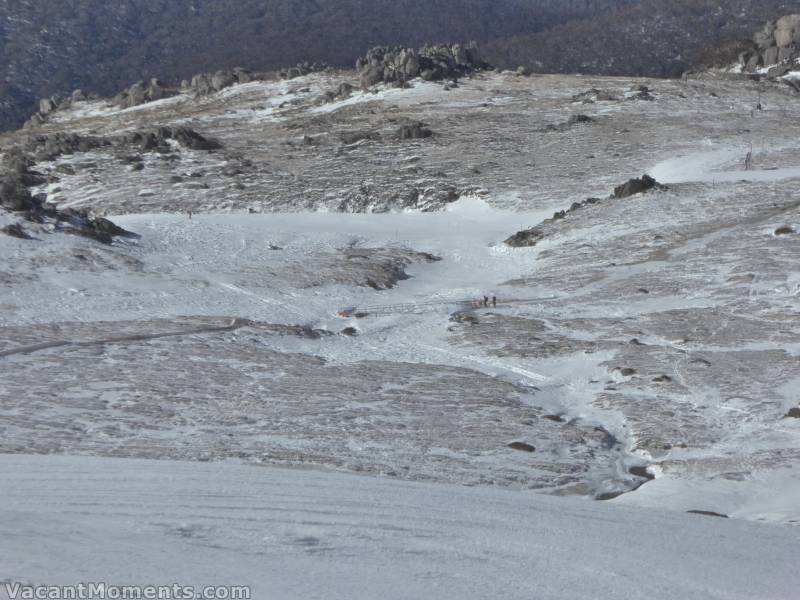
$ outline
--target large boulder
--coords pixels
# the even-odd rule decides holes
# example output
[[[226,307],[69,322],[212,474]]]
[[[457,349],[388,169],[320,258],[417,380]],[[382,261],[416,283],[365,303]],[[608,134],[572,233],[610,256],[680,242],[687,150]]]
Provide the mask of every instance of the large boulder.
[[[646,174],[639,178],[631,179],[626,183],[615,188],[612,198],[625,198],[645,192],[655,188],[660,188],[664,187],[653,178]]]
[[[798,52],[797,48],[794,44],[789,46],[778,48],[778,62],[790,61],[797,56]]]
[[[127,92],[127,98],[124,102],[124,106],[125,108],[138,106],[147,102],[147,87],[144,81],[140,81],[130,87]]]
[[[776,26],[775,22],[768,22],[765,26],[754,35],[753,40],[757,47],[762,50],[770,47],[775,44],[775,34]]]
[[[763,63],[768,66],[777,64],[779,59],[779,50],[776,46],[772,46],[763,51]]]
[[[791,14],[778,19],[775,26],[775,39],[776,45],[780,48],[786,47],[800,43],[800,14]]]
[[[382,66],[368,65],[360,72],[360,81],[362,88],[368,88],[381,83],[384,79],[384,70]]]
[[[397,136],[400,140],[423,139],[433,136],[433,131],[425,126],[425,124],[421,122],[414,122],[401,125],[397,132]]]
[[[39,112],[42,116],[46,116],[54,111],[58,108],[59,104],[59,99],[56,97],[49,98],[45,98],[40,100],[39,105]]]
[[[232,86],[237,83],[237,79],[232,72],[224,71],[218,71],[211,76],[211,86],[213,90],[217,92]]]
[[[191,81],[191,87],[194,91],[200,95],[204,95],[208,94],[213,90],[211,82],[211,77],[207,74],[198,74],[193,77]]]
[[[5,179],[0,184],[0,207],[4,208],[7,210],[17,212],[30,210],[36,208],[36,202],[28,189],[22,182],[11,179]]]
[[[242,84],[249,83],[254,80],[253,75],[248,71],[244,69],[240,68],[236,68],[234,71],[234,75],[238,83]]]
[[[761,54],[757,53],[749,58],[745,68],[746,71],[751,72],[755,71],[763,65],[763,58]]]
[[[2,228],[0,228],[0,232],[12,237],[20,239],[29,240],[33,239],[24,229],[20,223],[12,223],[14,224],[9,224]]]

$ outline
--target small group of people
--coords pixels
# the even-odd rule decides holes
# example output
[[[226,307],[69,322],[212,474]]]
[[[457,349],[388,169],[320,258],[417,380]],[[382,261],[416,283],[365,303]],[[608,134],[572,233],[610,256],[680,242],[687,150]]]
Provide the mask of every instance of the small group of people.
[[[490,302],[493,307],[497,307],[497,299],[495,295],[493,294],[490,300],[490,297],[486,295],[483,296],[483,305],[484,307],[488,307]]]

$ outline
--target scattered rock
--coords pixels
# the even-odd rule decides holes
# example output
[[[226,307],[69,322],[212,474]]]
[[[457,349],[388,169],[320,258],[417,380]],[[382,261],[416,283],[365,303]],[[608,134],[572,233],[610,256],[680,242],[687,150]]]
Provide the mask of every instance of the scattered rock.
[[[654,475],[648,471],[648,466],[631,466],[628,471],[631,475],[649,480],[655,479]]]
[[[667,383],[672,382],[672,378],[670,376],[663,374],[653,379],[653,382],[658,383]]]
[[[625,96],[627,100],[638,100],[651,101],[655,100],[648,86],[640,84],[632,87],[630,89]]]
[[[626,491],[621,490],[619,491],[606,492],[595,495],[594,500],[599,501],[606,501],[614,499],[624,494]]]
[[[614,102],[619,101],[619,97],[612,92],[595,88],[592,88],[584,92],[572,96],[573,102],[580,102],[586,104],[591,104],[597,102]]]
[[[27,152],[32,153],[36,162],[52,161],[61,156],[87,152],[114,144],[110,138],[94,136],[87,136],[71,133],[56,133],[54,134],[40,135],[29,137],[24,147]]]
[[[212,151],[223,148],[222,144],[215,140],[206,138],[191,128],[185,127],[161,127],[153,131],[135,132],[124,137],[124,141],[129,144],[139,145],[142,152],[151,151],[170,152],[172,148],[167,141],[174,140],[184,147],[194,150]]]
[[[414,122],[414,123],[402,125],[396,132],[397,137],[401,140],[420,139],[428,138],[433,136],[433,131],[425,126],[425,124],[421,122]]]
[[[104,244],[112,244],[114,237],[138,238],[139,236],[118,226],[106,218],[100,217],[93,217],[85,210],[81,210],[68,208],[62,211],[56,212],[55,217],[58,221],[68,224],[68,228],[64,229],[65,232],[89,238]]]
[[[776,236],[781,235],[790,235],[796,233],[795,229],[793,227],[789,226],[784,226],[777,228],[774,233]]]
[[[791,408],[783,418],[793,418],[800,419],[800,407],[793,407],[795,408]]]
[[[354,337],[359,335],[359,330],[354,327],[345,327],[340,333],[345,336]]]
[[[342,142],[346,145],[351,145],[364,140],[380,140],[380,134],[372,131],[354,131],[350,132],[342,132],[339,136]]]
[[[279,76],[283,79],[293,79],[313,73],[325,71],[329,68],[327,64],[319,62],[311,63],[306,61],[280,71]]]
[[[528,443],[522,442],[516,441],[518,442],[513,442],[507,445],[509,448],[515,450],[531,453],[535,452],[536,448]]]
[[[328,103],[346,99],[350,97],[355,89],[354,86],[347,82],[342,82],[335,91],[330,91],[326,92],[323,98],[323,101]]]
[[[555,422],[561,423],[565,422],[565,420],[563,416],[559,415],[545,415],[541,418],[546,419]]]
[[[590,123],[594,121],[594,119],[586,115],[582,114],[577,114],[571,116],[568,121],[568,124],[572,125],[577,124]]]
[[[476,325],[480,323],[480,321],[478,317],[472,314],[461,312],[457,312],[452,314],[449,321],[460,323],[465,323],[471,325]]]
[[[730,516],[719,513],[711,511],[701,510],[688,510],[687,513],[690,514],[723,518],[728,518]]]
[[[12,237],[27,240],[33,239],[24,229],[21,224],[17,223],[9,224],[2,228],[0,228],[0,232]]]
[[[255,74],[241,68],[237,68],[232,71],[226,71],[222,70],[211,73],[203,73],[195,75],[190,81],[184,81],[181,87],[184,89],[189,89],[199,96],[204,96],[212,94],[237,84],[242,84],[264,79],[266,77],[262,74]]]

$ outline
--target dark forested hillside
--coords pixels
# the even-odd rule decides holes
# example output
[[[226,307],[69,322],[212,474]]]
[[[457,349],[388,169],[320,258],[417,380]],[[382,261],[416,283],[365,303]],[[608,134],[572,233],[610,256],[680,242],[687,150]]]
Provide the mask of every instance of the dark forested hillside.
[[[746,42],[767,21],[791,12],[800,12],[800,0],[643,0],[639,3],[622,7],[591,19],[580,19],[537,33],[521,35],[484,45],[484,53],[490,61],[508,67],[524,64],[539,72],[635,75],[666,77],[678,76],[692,66],[712,56],[721,57],[715,49],[727,50],[733,58],[740,41]]]
[[[156,76],[173,81],[199,72],[236,67],[266,70],[308,60],[348,66],[371,46],[389,44],[419,45],[430,42],[488,40],[544,30],[573,19],[604,13],[611,8],[638,0],[145,0],[0,0],[0,128],[16,125],[32,113],[36,98],[79,88],[110,95],[140,78]]]

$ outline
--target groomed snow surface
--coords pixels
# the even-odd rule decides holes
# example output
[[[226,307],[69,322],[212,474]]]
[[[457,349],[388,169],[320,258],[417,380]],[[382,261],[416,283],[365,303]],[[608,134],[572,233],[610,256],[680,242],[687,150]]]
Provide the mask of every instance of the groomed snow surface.
[[[236,464],[211,464],[69,457],[1,456],[0,467],[11,484],[0,490],[0,563],[4,580],[32,584],[65,585],[99,581],[111,585],[249,585],[254,599],[435,599],[494,598],[529,600],[666,599],[796,599],[800,579],[795,564],[800,548],[794,529],[694,515],[625,508],[579,499],[556,498],[485,488],[467,488],[310,471],[249,467]]]

